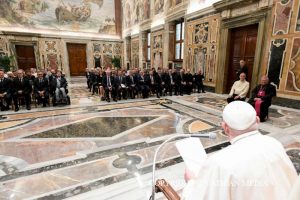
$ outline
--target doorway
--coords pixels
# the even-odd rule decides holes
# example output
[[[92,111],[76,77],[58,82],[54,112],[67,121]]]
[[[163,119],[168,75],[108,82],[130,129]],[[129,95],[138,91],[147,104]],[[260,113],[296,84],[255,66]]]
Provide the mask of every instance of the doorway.
[[[70,75],[73,76],[81,76],[85,75],[85,71],[87,67],[86,48],[86,44],[74,44],[68,43],[67,46],[68,55],[69,59]]]
[[[17,59],[18,67],[19,69],[23,69],[25,71],[31,68],[36,68],[36,62],[34,50],[34,46],[32,45],[15,45]]]
[[[255,56],[256,43],[257,41],[258,24],[254,24],[256,25],[250,25],[248,26],[231,29],[230,40],[228,67],[227,73],[225,77],[227,77],[227,79],[225,89],[225,93],[229,93],[231,88],[233,84],[237,79],[237,72],[240,66],[239,65],[240,60],[245,60],[248,71],[247,81],[251,84],[252,77],[253,67]]]

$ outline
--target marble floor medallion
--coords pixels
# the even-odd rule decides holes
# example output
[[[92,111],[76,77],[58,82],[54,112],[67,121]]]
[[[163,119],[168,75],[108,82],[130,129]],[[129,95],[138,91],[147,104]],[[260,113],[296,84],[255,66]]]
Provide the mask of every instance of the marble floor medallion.
[[[111,137],[116,135],[122,132],[155,119],[157,117],[97,117],[72,124],[58,128],[43,132],[26,137],[27,138],[61,138],[94,137]]]

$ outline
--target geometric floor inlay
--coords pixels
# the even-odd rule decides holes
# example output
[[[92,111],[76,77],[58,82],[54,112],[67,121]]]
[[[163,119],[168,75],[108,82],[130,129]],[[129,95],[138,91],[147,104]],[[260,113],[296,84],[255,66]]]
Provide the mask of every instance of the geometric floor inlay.
[[[96,137],[111,137],[130,129],[143,124],[158,117],[98,117],[90,119],[84,121],[57,128],[40,133],[25,137],[27,138],[61,138]]]

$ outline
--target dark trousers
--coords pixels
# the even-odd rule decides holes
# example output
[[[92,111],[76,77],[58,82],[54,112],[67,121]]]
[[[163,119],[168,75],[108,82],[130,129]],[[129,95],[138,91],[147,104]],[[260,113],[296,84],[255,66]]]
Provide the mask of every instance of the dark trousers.
[[[16,109],[19,108],[19,104],[18,99],[22,97],[24,97],[26,108],[30,108],[31,102],[31,95],[26,93],[23,93],[21,94],[16,93],[13,95],[13,99],[14,103]]]
[[[8,110],[9,110],[9,107],[11,103],[12,99],[10,94],[6,94],[4,97],[0,98],[0,103],[1,111]]]
[[[179,95],[178,94],[182,95],[183,93],[183,89],[181,84],[175,84],[174,87],[175,91],[175,95]]]
[[[230,103],[234,101],[245,101],[246,98],[233,99],[237,96],[239,96],[237,94],[233,94],[233,96],[232,97],[228,97],[227,100],[228,103]]]
[[[96,82],[92,84],[92,94],[93,94],[97,91],[98,94],[98,90],[95,90],[99,88],[100,84]]]
[[[190,81],[189,83],[187,83],[186,88],[186,92],[189,96],[192,92],[193,88],[193,85]]]
[[[174,85],[168,84],[170,85],[166,85],[166,94],[168,91],[170,97],[171,96],[172,96],[173,89]]]
[[[139,90],[142,94],[143,98],[148,98],[149,94],[149,92],[150,90],[148,85],[140,85],[139,88]]]
[[[106,100],[110,100],[109,92],[110,93],[111,93],[112,98],[115,100],[116,98],[116,89],[113,87],[112,86],[110,90],[108,87],[105,87],[104,90],[105,90],[105,94]]]
[[[200,89],[202,92],[203,93],[205,93],[204,87],[203,83],[198,83],[197,85],[196,83],[196,88],[198,93],[200,93]]]
[[[122,99],[120,98],[127,99],[127,88],[125,88],[119,87],[117,94],[118,92],[118,97],[120,101]]]
[[[138,92],[138,87],[137,89],[136,85],[132,86],[134,85],[128,87],[128,92],[131,98],[134,99]]]
[[[42,103],[44,107],[45,106],[47,105],[45,104],[49,104],[48,99],[49,101],[49,94],[50,93],[46,92],[45,91],[44,96],[42,96],[38,93],[35,93],[35,96],[38,102],[38,104]]]

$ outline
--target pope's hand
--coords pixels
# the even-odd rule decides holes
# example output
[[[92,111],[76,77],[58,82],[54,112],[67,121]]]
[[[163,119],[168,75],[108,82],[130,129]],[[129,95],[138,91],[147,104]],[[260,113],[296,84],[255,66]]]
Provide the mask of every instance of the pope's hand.
[[[195,178],[196,177],[190,170],[186,169],[185,171],[184,178],[186,182],[189,182],[190,180]]]

